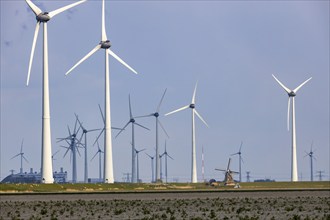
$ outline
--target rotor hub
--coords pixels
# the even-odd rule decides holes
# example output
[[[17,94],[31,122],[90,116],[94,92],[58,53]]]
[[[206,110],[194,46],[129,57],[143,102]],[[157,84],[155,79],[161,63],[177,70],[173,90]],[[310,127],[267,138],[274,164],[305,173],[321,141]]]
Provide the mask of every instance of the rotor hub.
[[[292,90],[289,94],[288,92],[289,97],[295,97],[296,95],[297,94],[293,91]]]
[[[159,117],[159,113],[157,112],[155,113],[154,114],[155,117]]]
[[[130,121],[131,123],[135,123],[135,119],[133,118],[131,118]]]
[[[195,108],[195,104],[190,104],[190,106],[189,107],[193,109]]]
[[[105,40],[107,41],[102,41],[100,42],[101,48],[105,49],[109,49],[111,46],[111,44],[109,40]]]
[[[44,13],[40,13],[40,14],[36,16],[36,20],[40,22],[47,22],[51,19],[50,18],[48,14],[50,13],[46,12],[42,12]]]

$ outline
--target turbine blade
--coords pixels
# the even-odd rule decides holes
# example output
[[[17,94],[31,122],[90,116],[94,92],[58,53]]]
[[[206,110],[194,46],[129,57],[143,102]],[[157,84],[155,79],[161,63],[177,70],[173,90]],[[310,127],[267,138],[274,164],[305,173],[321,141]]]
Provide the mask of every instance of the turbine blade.
[[[311,77],[308,79],[296,88],[292,91],[295,93],[304,85],[313,78]]]
[[[168,153],[167,155],[170,159],[174,160]]]
[[[76,128],[78,121],[77,119],[79,118],[76,118],[74,129],[73,134],[76,134]]]
[[[105,119],[101,108],[100,104],[98,104],[101,115],[104,123],[105,125]]]
[[[198,110],[194,109],[194,113],[196,113],[196,114],[204,124],[208,127],[209,127],[207,123],[206,122],[197,111]]]
[[[241,152],[241,147],[242,149],[243,142],[241,140],[241,144],[240,147],[239,152]]]
[[[134,124],[135,124],[147,130],[151,130],[150,129],[135,122]]]
[[[58,14],[63,12],[73,7],[82,3],[86,1],[87,0],[81,0],[81,1],[74,3],[71,4],[58,9],[48,13],[49,17],[51,18]]]
[[[240,153],[235,153],[233,154],[230,155],[233,156],[238,154]]]
[[[111,127],[111,129],[118,130],[123,130],[125,129],[115,127]]]
[[[160,108],[165,95],[166,94],[167,88],[166,88],[159,103],[156,110],[157,114],[160,110]]]
[[[100,129],[90,129],[92,130],[87,130],[87,132],[91,132],[99,130],[102,130]]]
[[[228,170],[229,170],[231,159],[230,157],[229,159],[227,169]]]
[[[125,128],[129,125],[130,121],[128,122],[127,123],[123,128],[120,132],[119,130],[119,132],[115,137],[115,138],[118,137],[120,133],[124,130],[125,130]]]
[[[125,66],[133,72],[133,73],[138,74],[135,70],[126,63],[112,51],[109,49],[107,49],[108,53],[113,57],[118,60],[121,64]]]
[[[26,157],[22,155],[22,158],[28,163],[30,162],[25,158]]]
[[[291,91],[290,89],[286,87],[272,74],[273,77],[284,90],[288,93],[292,92]]]
[[[160,126],[168,138],[170,138],[164,127],[160,121],[159,119],[158,122]]]
[[[197,80],[195,87],[192,99],[192,102],[190,103],[195,104],[196,88],[197,89],[198,82]]]
[[[70,149],[70,147],[67,147],[67,150],[64,155],[63,158],[65,157]]]
[[[135,117],[133,118],[137,118],[150,117],[155,115],[153,114],[152,112],[151,114],[140,116]]]
[[[164,115],[167,116],[169,115],[183,110],[189,108],[189,105],[185,106],[176,110],[173,111],[166,114]]]
[[[107,39],[106,31],[105,26],[105,2],[106,1],[102,0],[102,41],[106,41]]]
[[[65,75],[67,75],[74,69],[88,58],[92,55],[98,50],[102,47],[101,46],[100,44],[98,45],[94,48],[84,57],[79,61],[68,71],[67,71]]]
[[[131,107],[130,94],[129,95],[129,111],[130,119],[134,118],[133,117]]]
[[[67,124],[67,127],[70,137],[72,136],[69,126]]]
[[[215,168],[217,169],[214,170],[226,172],[226,170],[220,169]]]
[[[23,145],[24,139],[22,139],[21,145],[21,149],[20,153],[24,152],[23,151]]]
[[[20,155],[20,153],[16,155],[11,158],[12,159]]]
[[[34,13],[36,16],[40,14],[41,12],[42,14],[42,10],[29,0],[26,0],[26,2],[31,9]]]
[[[79,116],[75,113],[74,113],[76,117],[76,121],[77,120],[79,124],[82,129],[85,129],[82,124],[78,117]]]
[[[30,57],[29,66],[27,79],[26,84],[28,87],[29,83],[30,76],[32,65],[34,54],[36,43],[36,41],[37,39],[40,26],[40,22],[37,22],[34,35],[32,46]]]
[[[99,135],[97,137],[94,143],[93,144],[94,147],[95,143],[98,143],[98,140],[100,136],[101,136],[105,129],[106,128],[103,128]]]
[[[99,152],[98,150],[95,155],[94,155],[90,161],[92,161],[96,156]]]
[[[287,128],[289,132],[289,130],[290,126],[289,128],[290,114],[290,104],[291,106],[290,102],[291,98],[289,97],[288,101],[288,105],[287,120]]]

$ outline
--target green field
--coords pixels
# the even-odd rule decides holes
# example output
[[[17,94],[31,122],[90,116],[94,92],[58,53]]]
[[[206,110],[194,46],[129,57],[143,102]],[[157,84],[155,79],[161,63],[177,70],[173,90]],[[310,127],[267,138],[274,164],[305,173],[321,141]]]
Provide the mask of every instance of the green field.
[[[222,191],[233,190],[237,191],[254,190],[296,190],[313,189],[330,190],[330,181],[322,181],[320,182],[258,182],[242,183],[240,184],[241,188],[235,189],[231,186],[224,186],[221,184],[218,186],[213,186],[203,183],[198,183],[194,184],[188,183],[179,183],[157,184],[144,183],[138,184],[125,183],[105,184],[83,184],[85,183],[67,184],[0,184],[0,194],[7,193],[75,193],[75,192],[79,193],[84,192],[84,193],[101,192],[146,192],[179,191],[193,191],[197,190],[202,191]]]

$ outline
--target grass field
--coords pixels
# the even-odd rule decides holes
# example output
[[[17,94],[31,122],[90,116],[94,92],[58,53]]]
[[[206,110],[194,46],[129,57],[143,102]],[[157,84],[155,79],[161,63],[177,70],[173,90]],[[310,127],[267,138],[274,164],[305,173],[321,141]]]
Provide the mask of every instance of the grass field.
[[[91,192],[137,192],[141,191],[144,192],[148,191],[152,192],[157,191],[193,191],[197,190],[204,191],[213,190],[218,191],[235,190],[239,191],[252,190],[290,190],[313,189],[330,190],[330,181],[322,181],[320,182],[258,182],[242,183],[240,184],[241,188],[235,189],[231,186],[224,186],[221,184],[218,186],[213,186],[203,183],[198,183],[194,184],[188,183],[179,183],[157,184],[142,183],[140,184],[123,183],[107,184],[83,184],[85,183],[67,184],[0,184],[0,194],[9,193],[61,193],[68,192],[72,193],[77,192],[77,193],[82,192],[86,193]]]

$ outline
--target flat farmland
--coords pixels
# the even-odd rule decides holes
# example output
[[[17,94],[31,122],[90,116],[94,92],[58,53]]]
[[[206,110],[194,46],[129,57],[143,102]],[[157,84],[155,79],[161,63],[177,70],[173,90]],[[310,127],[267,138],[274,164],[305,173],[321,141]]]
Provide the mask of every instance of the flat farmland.
[[[144,191],[106,192],[99,192],[47,193],[2,193],[0,201],[1,212],[0,219],[321,219],[330,220],[330,189],[292,189],[278,190],[210,190],[206,191],[200,190],[156,191],[142,192]]]

